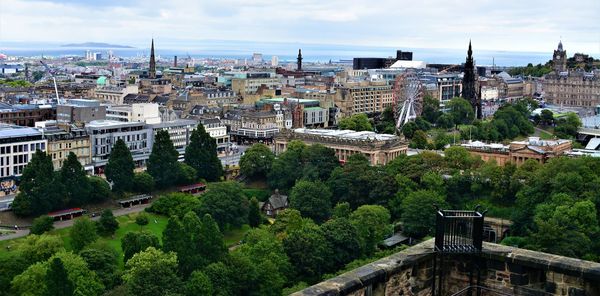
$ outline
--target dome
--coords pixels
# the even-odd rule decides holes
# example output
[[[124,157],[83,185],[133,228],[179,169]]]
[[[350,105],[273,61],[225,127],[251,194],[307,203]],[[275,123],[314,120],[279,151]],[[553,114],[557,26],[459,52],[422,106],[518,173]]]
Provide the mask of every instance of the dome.
[[[104,76],[100,76],[97,80],[97,82],[96,80],[97,85],[102,85],[102,86],[106,85],[107,79],[108,78]]]

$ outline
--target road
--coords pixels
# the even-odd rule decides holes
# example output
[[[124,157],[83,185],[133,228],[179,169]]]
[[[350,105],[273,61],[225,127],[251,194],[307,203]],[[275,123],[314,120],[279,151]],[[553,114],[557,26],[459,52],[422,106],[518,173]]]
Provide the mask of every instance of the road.
[[[152,204],[143,204],[127,208],[122,208],[114,210],[113,211],[114,216],[120,216],[127,215],[133,213],[137,213],[142,211]],[[15,233],[3,236],[0,236],[0,241],[4,240],[8,240],[16,238],[23,237],[29,234],[29,229],[22,229],[15,232]],[[71,219],[73,220],[59,221],[54,223],[54,229],[60,229],[70,227],[73,225],[76,219]],[[99,220],[100,216],[92,217],[91,220]],[[13,230],[11,229],[5,229],[8,230]]]

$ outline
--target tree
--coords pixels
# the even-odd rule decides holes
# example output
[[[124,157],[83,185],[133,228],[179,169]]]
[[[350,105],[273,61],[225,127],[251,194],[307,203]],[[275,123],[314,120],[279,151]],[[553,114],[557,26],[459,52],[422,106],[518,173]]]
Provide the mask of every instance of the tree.
[[[141,227],[148,225],[149,221],[147,214],[141,213],[137,215],[135,219],[135,223]]]
[[[425,149],[427,146],[428,142],[427,138],[427,134],[424,131],[420,130],[416,130],[409,144],[410,148]]]
[[[210,184],[207,192],[203,194],[203,200],[198,211],[198,215],[210,214],[217,223],[221,229],[225,229],[230,226],[235,227],[239,227],[248,221],[248,202],[239,183],[228,181],[230,182],[223,182]]]
[[[125,234],[121,240],[121,245],[124,255],[124,262],[126,262],[131,258],[137,253],[145,250],[150,247],[160,248],[160,245],[158,237],[151,233],[144,231],[139,232],[129,232]]]
[[[318,223],[321,223],[330,217],[331,203],[331,193],[325,184],[319,181],[315,182],[300,180],[296,184],[291,190],[290,199],[290,207],[297,209],[304,217],[308,217],[314,220]]]
[[[260,286],[266,289],[277,284],[282,278],[284,282],[291,277],[292,269],[289,259],[286,254],[281,240],[277,239],[275,235],[263,228],[256,228],[247,232],[244,239],[244,244],[240,245],[234,252],[239,252],[247,256],[254,265],[259,273],[274,268],[275,270],[270,271],[272,277],[264,275],[257,275],[258,278],[263,277],[266,282]],[[272,263],[268,266],[260,266],[264,263]]]
[[[582,125],[581,120],[577,114],[570,112],[564,118],[560,118],[557,122],[556,126],[554,130],[556,135],[560,138],[576,138],[578,130]]]
[[[254,196],[250,201],[249,207],[248,218],[248,224],[252,227],[257,227],[260,225],[261,221],[261,215],[258,200]]]
[[[223,174],[222,164],[217,155],[217,147],[216,142],[205,130],[204,125],[200,124],[192,133],[190,138],[190,142],[185,151],[185,163],[195,169],[197,174],[197,178],[204,179],[208,181],[218,181]]]
[[[178,254],[180,262],[181,262],[181,256],[179,253],[186,248],[186,233],[180,220],[177,216],[171,216],[168,221],[166,226],[162,233],[163,251],[166,252],[174,252]]]
[[[262,178],[266,176],[271,169],[274,158],[274,156],[270,149],[266,145],[262,144],[254,144],[247,150],[245,152],[240,159],[240,170],[242,174],[251,178]]]
[[[293,140],[288,143],[286,151],[278,155],[278,156],[273,162],[271,170],[269,171],[267,180],[271,188],[286,192],[293,187],[296,181],[302,177],[304,164],[303,161],[303,152],[307,145],[302,142],[297,140]]]
[[[19,191],[12,205],[12,208],[16,215],[23,216],[36,215],[45,214],[61,206],[59,199],[60,190],[56,190],[56,178],[51,158],[44,152],[37,150],[26,167],[24,168],[19,187]]]
[[[133,185],[134,171],[135,165],[130,151],[122,139],[118,139],[112,148],[107,165],[106,166],[105,173],[107,180],[113,183],[112,190],[119,193],[130,190]]]
[[[447,106],[449,110],[449,113],[452,117],[455,125],[466,124],[470,124],[474,119],[474,111],[469,101],[468,101],[463,98],[458,97],[451,99]]]
[[[24,259],[29,265],[33,264],[37,262],[44,261],[60,251],[64,251],[64,244],[62,240],[58,236],[50,235],[45,234],[39,235],[32,234],[25,237],[19,248],[20,253],[20,257]]]
[[[369,255],[373,253],[378,243],[379,243],[387,236],[393,233],[390,223],[390,214],[388,210],[382,206],[372,205],[363,205],[355,210],[350,216],[350,223],[356,227],[361,243],[363,253]]]
[[[114,248],[107,244],[95,244],[78,253],[86,263],[89,269],[97,274],[99,279],[106,288],[109,289],[113,287],[121,281],[118,274],[119,267],[118,266],[119,254]]]
[[[211,281],[205,273],[201,271],[194,271],[189,278],[186,283],[185,288],[185,296],[208,295],[213,295],[213,287]]]
[[[447,113],[444,113],[438,117],[435,123],[437,127],[445,129],[449,129],[453,127],[454,127],[454,121],[453,116]]]
[[[99,234],[104,236],[113,235],[118,228],[119,228],[119,224],[115,217],[110,209],[105,209],[102,213],[97,225],[97,229]]]
[[[337,203],[334,208],[332,214],[333,219],[340,218],[347,218],[350,216],[351,212],[350,204],[347,202],[340,202],[342,203]]]
[[[177,182],[179,174],[179,167],[178,160],[179,154],[174,147],[167,130],[160,130],[155,134],[152,150],[147,163],[147,172],[154,178],[157,187],[164,188],[174,184]]]
[[[329,258],[331,258],[332,251],[329,246],[323,232],[318,226],[309,223],[304,225],[299,229],[288,233],[287,237],[283,239],[283,245],[286,253],[290,259],[292,265],[296,271],[299,279],[304,280],[308,282],[312,282],[320,279],[321,275],[329,269],[330,263]]]
[[[88,179],[91,189],[90,196],[90,200],[94,202],[105,200],[111,198],[111,189],[109,184],[103,178],[96,176],[89,176]]]
[[[431,123],[436,123],[440,115],[439,107],[440,103],[437,99],[430,95],[425,95],[423,99],[423,108],[422,115],[424,119]]]
[[[401,220],[403,223],[403,232],[408,235],[419,238],[432,233],[435,225],[435,212],[434,204],[443,209],[446,205],[444,197],[437,192],[428,190],[420,190],[411,193],[402,201],[402,213]]]
[[[361,255],[361,243],[359,234],[357,228],[351,224],[348,218],[337,218],[325,222],[321,227],[325,237],[331,246],[332,252],[333,270],[337,270],[353,260],[359,258]]]
[[[134,176],[133,183],[133,187],[136,192],[145,193],[150,193],[154,189],[155,183],[154,179],[149,173],[145,172],[139,172],[141,173],[136,173]]]
[[[217,263],[212,263],[205,267],[203,271],[207,276],[210,280],[211,284],[213,288],[213,295],[218,296],[235,296],[237,291],[235,289],[237,285],[234,281],[234,273],[238,271],[233,271],[223,262],[215,262]]]
[[[196,170],[192,167],[185,163],[178,163],[178,178],[177,183],[181,185],[185,185],[192,184],[197,182],[197,174]]]
[[[414,135],[414,134],[418,129],[418,127],[414,121],[410,121],[408,122],[402,126],[402,133],[406,138],[411,139]]]
[[[51,273],[56,273],[57,267],[51,268],[52,262],[56,259],[60,259],[66,272],[66,276],[61,272],[63,278],[55,278],[51,281],[60,285],[60,281],[69,280],[72,284],[75,292],[71,294],[82,295],[98,296],[103,293],[104,287],[95,273],[88,268],[85,261],[79,256],[71,252],[62,251],[56,254],[46,261],[37,263],[30,266],[22,273],[14,278],[12,282],[12,291],[14,295],[28,295],[35,296],[48,295],[48,288],[53,289],[53,287],[48,287],[47,277],[51,276],[54,277]],[[70,294],[49,294],[52,295],[72,295]]]
[[[541,112],[541,114],[540,119],[542,124],[547,125],[552,125],[554,122],[554,115],[552,111],[547,109],[543,109]]]
[[[52,217],[46,216],[41,216],[33,220],[32,225],[30,229],[30,233],[39,235],[51,230],[54,228],[53,224],[54,220]]]
[[[344,129],[358,131],[372,131],[373,128],[366,114],[362,113],[358,114],[355,114],[349,117],[345,117],[340,120],[338,125],[339,129]]]
[[[170,293],[177,293],[181,290],[181,280],[176,273],[178,268],[177,257],[175,253],[165,253],[153,247],[149,247],[144,251],[136,254],[125,264],[125,272],[123,275],[123,280],[129,291],[133,295],[147,296],[162,295],[167,295]]]
[[[443,131],[436,131],[433,137],[433,148],[437,150],[441,150],[445,148],[444,147],[450,143],[450,140],[447,134]]]
[[[76,220],[73,226],[70,231],[71,243],[72,248],[77,252],[81,250],[86,246],[95,241],[98,237],[96,230],[95,223],[88,218],[81,218]]]
[[[23,257],[18,254],[11,254],[0,258],[0,291],[5,291],[8,295],[12,295],[9,293],[11,286],[11,282],[15,277],[23,272],[29,265]]]
[[[87,177],[86,172],[74,153],[70,152],[62,167],[59,172],[59,180],[64,191],[63,200],[63,205],[75,205],[79,206],[91,202],[90,195],[92,189]]]
[[[204,257],[205,261],[209,263],[216,262],[224,258],[227,254],[227,249],[224,243],[223,234],[220,232],[219,227],[214,219],[208,214],[204,214],[201,219],[201,225],[199,235],[200,242],[199,244],[200,254]]]
[[[74,291],[73,284],[68,277],[67,271],[66,270],[61,259],[56,257],[51,260],[48,269],[46,273],[45,281],[46,287],[45,295],[51,296],[58,295],[72,295]]]
[[[176,216],[181,217],[190,211],[195,211],[199,210],[200,204],[200,200],[196,197],[190,194],[175,192],[169,193],[161,197],[157,200],[152,203],[152,205],[146,211],[159,214],[169,217]]]
[[[474,161],[470,154],[464,147],[457,146],[453,146],[444,150],[444,158],[449,168],[461,170],[465,170],[469,168],[473,165]]]
[[[326,181],[330,176],[332,171],[337,167],[339,167],[339,161],[333,149],[324,146],[320,144],[312,144],[302,151],[303,156],[304,166],[302,174],[303,177],[310,180],[317,180]]]

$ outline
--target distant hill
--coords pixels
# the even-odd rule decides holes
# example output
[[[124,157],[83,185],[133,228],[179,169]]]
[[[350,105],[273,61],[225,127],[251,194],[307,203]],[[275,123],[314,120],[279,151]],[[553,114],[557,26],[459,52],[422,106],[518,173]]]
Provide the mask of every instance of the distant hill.
[[[131,46],[121,45],[117,45],[105,43],[91,42],[86,42],[84,43],[79,43],[65,44],[60,46],[63,47],[80,47],[99,48],[135,48]]]

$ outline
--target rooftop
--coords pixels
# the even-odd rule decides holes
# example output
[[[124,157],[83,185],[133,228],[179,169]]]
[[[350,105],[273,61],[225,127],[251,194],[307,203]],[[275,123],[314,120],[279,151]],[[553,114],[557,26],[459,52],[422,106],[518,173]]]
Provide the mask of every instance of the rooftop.
[[[319,129],[315,129],[299,128],[294,130],[295,133],[315,135],[323,137],[336,138],[344,139],[365,140],[373,140],[386,141],[395,139],[399,138],[397,136],[389,134],[378,134],[374,132],[366,131],[361,131],[359,132],[351,130],[337,130]]]
[[[25,127],[7,124],[0,124],[0,139],[14,138],[18,137],[35,136],[41,135],[41,134],[37,129],[29,127]]]
[[[136,122],[124,122],[112,120],[96,120],[89,122],[86,126],[86,127],[91,128],[98,128],[113,127],[134,126],[140,125],[144,123]]]

